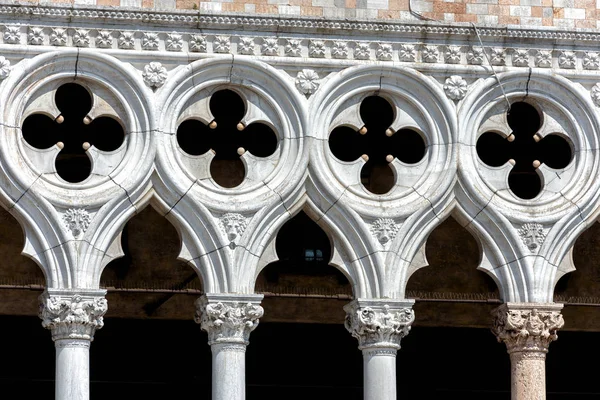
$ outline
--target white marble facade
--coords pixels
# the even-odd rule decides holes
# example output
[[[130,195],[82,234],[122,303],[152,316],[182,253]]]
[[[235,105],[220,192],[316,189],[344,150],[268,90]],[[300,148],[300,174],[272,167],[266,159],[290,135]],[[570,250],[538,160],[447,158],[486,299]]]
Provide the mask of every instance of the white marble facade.
[[[88,400],[88,350],[95,330],[102,327],[107,305],[99,283],[104,265],[122,254],[120,234],[127,221],[149,204],[176,226],[182,241],[180,258],[188,261],[200,276],[207,295],[199,300],[197,320],[208,333],[213,351],[213,400],[242,400],[244,396],[244,349],[263,312],[253,286],[262,268],[275,259],[274,240],[280,226],[303,209],[327,232],[333,247],[332,262],[352,283],[355,300],[346,307],[348,329],[358,340],[365,359],[365,400],[395,400],[395,353],[416,317],[403,292],[412,273],[428,264],[423,250],[429,233],[451,214],[478,239],[481,249],[480,268],[495,280],[505,305],[498,311],[496,333],[507,345],[513,364],[513,376],[530,380],[530,386],[513,381],[513,399],[544,399],[544,356],[562,323],[559,305],[553,303],[553,288],[560,277],[574,269],[571,253],[576,238],[597,219],[600,211],[600,74],[592,65],[589,49],[597,44],[599,34],[543,29],[480,29],[481,44],[472,26],[458,24],[357,22],[193,14],[99,10],[77,7],[0,7],[0,202],[19,221],[27,237],[23,252],[36,261],[45,273],[47,290],[41,299],[43,325],[51,330],[57,349],[57,400]],[[190,117],[210,125],[214,119],[208,104],[213,93],[228,88],[244,99],[245,114],[238,124],[240,130],[255,122],[270,126],[278,138],[274,153],[262,158],[238,148],[246,172],[242,183],[234,188],[222,188],[211,175],[212,152],[191,156],[178,146],[177,128]],[[55,158],[65,145],[61,142],[40,150],[23,139],[23,124],[28,115],[41,114],[62,123],[54,94],[62,85],[73,82],[87,89],[93,101],[84,123],[106,116],[118,121],[126,134],[118,148],[107,152],[85,141],[82,145],[92,164],[89,176],[79,183],[66,182],[56,171]],[[426,146],[423,158],[412,165],[390,156],[395,185],[385,194],[373,194],[361,183],[360,172],[369,155],[349,162],[337,159],[330,150],[328,136],[337,126],[366,129],[359,112],[362,100],[375,94],[387,100],[394,112],[388,136],[404,128],[418,132]],[[475,148],[480,134],[491,131],[510,141],[511,129],[507,120],[508,103],[525,102],[536,109],[541,118],[536,141],[555,134],[567,142],[572,154],[566,165],[555,168],[534,159],[542,190],[531,199],[522,199],[511,190],[507,178],[515,160],[494,167],[483,163]]]

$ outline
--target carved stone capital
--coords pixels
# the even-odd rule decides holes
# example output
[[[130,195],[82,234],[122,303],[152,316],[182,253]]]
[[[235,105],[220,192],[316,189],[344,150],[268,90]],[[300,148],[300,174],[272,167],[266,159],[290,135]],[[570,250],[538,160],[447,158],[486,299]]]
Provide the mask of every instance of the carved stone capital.
[[[227,343],[234,344],[242,344],[247,345],[249,342],[249,334],[259,325],[259,319],[263,316],[264,310],[260,305],[263,295],[207,294],[196,300],[196,311],[195,320],[208,335],[210,345]]]
[[[408,335],[415,317],[412,308],[413,302],[402,300],[380,299],[376,300],[360,299],[356,299],[344,307],[346,314],[345,327],[359,342],[359,349],[364,350],[378,348],[384,348],[396,350],[400,348],[400,343],[402,338]]]
[[[42,320],[42,326],[51,330],[53,341],[60,341],[68,340],[74,342],[80,340],[92,342],[95,330],[102,328],[104,324],[103,317],[107,311],[108,307],[104,290],[89,292],[61,291],[45,291],[39,298],[39,316]]]
[[[492,330],[500,342],[505,342],[509,354],[518,353],[528,353],[533,357],[545,357],[550,343],[557,340],[557,330],[563,327],[564,321],[560,311],[563,307],[563,304],[541,303],[506,303],[492,311],[494,318],[494,325]]]

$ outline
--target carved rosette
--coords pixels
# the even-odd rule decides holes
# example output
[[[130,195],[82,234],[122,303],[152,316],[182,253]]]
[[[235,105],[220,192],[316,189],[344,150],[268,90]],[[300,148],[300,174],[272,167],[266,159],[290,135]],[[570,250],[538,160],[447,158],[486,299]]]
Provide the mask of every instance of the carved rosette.
[[[506,303],[493,311],[494,319],[494,325],[492,330],[499,342],[505,342],[509,354],[516,353],[530,353],[531,357],[544,357],[551,342],[557,340],[557,330],[563,327],[564,321],[560,311],[563,306],[558,304],[514,303]]]
[[[249,342],[249,334],[259,325],[259,319],[263,316],[264,310],[260,305],[261,295],[247,295],[243,296],[207,294],[196,301],[196,312],[195,319],[196,323],[200,324],[202,330],[208,333],[209,345],[218,344],[240,344],[247,345]]]
[[[77,340],[92,341],[95,331],[102,328],[104,324],[103,317],[107,311],[108,307],[104,294],[77,294],[69,293],[51,294],[45,291],[39,298],[39,316],[42,320],[42,326],[52,331],[52,337],[54,341],[63,340]]]
[[[399,350],[401,339],[408,335],[415,318],[411,303],[388,300],[370,300],[358,299],[345,306],[346,315],[345,326],[348,331],[359,341],[359,349],[364,350],[376,349]]]

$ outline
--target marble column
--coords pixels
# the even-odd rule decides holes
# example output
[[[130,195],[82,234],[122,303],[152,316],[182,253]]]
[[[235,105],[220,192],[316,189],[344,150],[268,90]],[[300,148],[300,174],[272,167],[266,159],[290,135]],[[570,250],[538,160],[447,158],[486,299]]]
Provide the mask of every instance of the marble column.
[[[550,343],[557,339],[557,330],[563,327],[564,323],[560,310],[564,308],[562,304],[545,303],[506,303],[492,311],[495,317],[493,331],[499,342],[505,342],[511,361],[511,399],[516,400],[546,400],[546,392],[545,363],[546,355]]]
[[[212,400],[245,400],[245,355],[246,347],[249,343],[249,335],[257,326],[264,312],[260,305],[263,295],[208,294],[207,294],[196,300],[196,314],[195,321],[201,325],[201,329],[208,333],[208,340],[212,353]]]
[[[402,338],[408,334],[414,319],[413,302],[406,300],[376,299],[356,299],[344,307],[347,314],[345,324],[347,330],[359,341],[359,349],[363,352],[364,374],[364,400],[397,400],[396,379],[396,356]]]
[[[56,347],[55,400],[88,400],[90,396],[89,389],[89,350],[95,331],[103,327],[103,317],[108,308],[104,290],[82,292],[69,290],[54,290],[48,289],[39,298],[40,307],[39,315],[42,320],[42,326],[50,330]]]

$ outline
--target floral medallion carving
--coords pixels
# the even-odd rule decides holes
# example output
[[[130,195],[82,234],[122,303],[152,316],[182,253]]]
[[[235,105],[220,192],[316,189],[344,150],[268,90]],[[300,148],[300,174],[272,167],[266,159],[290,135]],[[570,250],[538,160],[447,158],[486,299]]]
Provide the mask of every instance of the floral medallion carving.
[[[5,79],[9,76],[11,69],[11,64],[9,60],[2,56],[0,56],[0,81]]]
[[[11,44],[18,44],[20,41],[20,28],[17,26],[7,26],[4,32],[3,37],[4,43]]]
[[[458,101],[464,98],[467,92],[468,86],[467,82],[460,76],[454,75],[446,79],[445,83],[443,87],[446,94],[449,99]]]
[[[156,89],[164,85],[168,76],[166,68],[162,66],[162,64],[158,62],[151,62],[144,67],[143,75],[143,79],[146,85],[153,89]]]
[[[205,295],[196,301],[196,309],[195,322],[201,325],[201,329],[208,333],[209,340],[209,344],[230,343],[248,344],[249,334],[259,325],[259,319],[264,315],[264,310],[260,305],[249,302],[221,301],[209,301]]]
[[[333,57],[337,59],[344,59],[348,58],[349,51],[348,50],[348,46],[347,42],[341,41],[334,41],[331,52],[332,56]]]
[[[59,28],[55,28],[51,30],[50,39],[50,44],[54,46],[64,46],[67,44],[67,40],[68,36],[66,30],[67,29]]]
[[[412,308],[408,307],[392,307],[388,304],[384,304],[380,306],[360,306],[358,301],[354,301],[343,308],[346,312],[345,327],[359,342],[359,349],[380,348],[384,348],[399,349],[402,338],[408,335],[415,317]]]
[[[560,68],[569,69],[573,69],[577,66],[576,65],[577,58],[575,53],[571,51],[564,51],[560,53],[558,60],[559,66]]]
[[[501,66],[505,65],[506,61],[506,49],[502,48],[490,48],[490,63],[493,65],[497,66]]]
[[[92,341],[95,330],[103,328],[103,317],[109,308],[105,297],[94,297],[84,296],[77,294],[69,296],[50,295],[46,292],[39,297],[39,316],[42,320],[42,326],[52,331],[53,340],[76,339]]]
[[[142,37],[142,42],[141,42],[143,50],[158,50],[160,41],[157,33],[150,32],[148,33],[144,33]]]
[[[43,28],[39,27],[32,27],[29,29],[28,36],[28,43],[32,45],[42,45],[44,41],[44,35]]]
[[[515,309],[510,306],[505,304],[494,310],[495,319],[492,331],[496,336],[499,342],[505,342],[509,353],[520,352],[546,353],[551,342],[557,340],[557,330],[564,326],[564,321],[560,311],[560,307],[534,308],[525,309],[520,307]]]
[[[207,50],[206,39],[204,36],[200,35],[192,35],[190,38],[189,43],[189,47],[190,51],[195,52],[205,53]]]
[[[89,30],[81,29],[77,29],[74,34],[73,37],[73,44],[77,47],[89,47],[90,41]]]
[[[389,218],[377,218],[371,225],[370,229],[373,236],[378,240],[380,244],[384,246],[390,242],[396,237],[399,227],[393,219]]]
[[[264,38],[261,47],[261,51],[263,55],[270,56],[277,56],[279,48],[278,43],[278,39],[276,38]]]
[[[228,213],[223,215],[220,219],[220,226],[230,242],[234,242],[243,235],[247,225],[247,219],[243,215],[236,213]]]
[[[88,212],[84,209],[67,209],[63,215],[63,221],[67,229],[70,230],[73,236],[77,237],[86,231],[91,221],[91,217]]]
[[[183,48],[183,40],[182,35],[175,32],[174,32],[167,34],[167,38],[165,42],[165,47],[167,51],[181,51]]]
[[[447,48],[445,54],[444,53],[446,63],[452,64],[456,64],[460,63],[461,59],[461,46],[447,46]]]
[[[112,34],[110,31],[100,31],[99,30],[98,35],[96,38],[96,46],[100,48],[111,48],[113,43],[113,39]]]
[[[467,54],[467,60],[470,64],[475,65],[479,65],[483,64],[483,61],[485,57],[483,48],[478,46],[475,46],[471,47]]]
[[[537,251],[544,241],[546,236],[542,225],[538,223],[525,223],[518,231],[519,235],[525,246],[532,252]]]
[[[597,107],[600,107],[600,83],[596,83],[592,88],[590,92],[591,97],[594,103]]]
[[[376,56],[378,60],[383,61],[391,61],[393,57],[393,49],[391,44],[381,43],[379,43],[376,52]]]
[[[354,50],[354,58],[360,60],[366,60],[370,59],[370,47],[369,43],[361,42],[356,44],[356,48]]]
[[[285,46],[284,51],[286,56],[293,57],[300,57],[302,52],[301,40],[295,39],[288,39]]]
[[[238,44],[238,53],[245,55],[254,55],[255,47],[254,39],[250,37],[241,37]]]
[[[308,96],[313,94],[317,90],[320,85],[319,78],[318,74],[312,69],[302,69],[297,75],[295,83],[298,90],[302,93]]]
[[[438,62],[438,50],[437,46],[433,45],[428,45],[423,47],[422,54],[422,58],[424,62],[430,63],[434,63]]]
[[[134,32],[121,32],[118,39],[118,47],[121,49],[134,49],[135,45],[135,36]]]
[[[536,67],[543,68],[550,68],[552,65],[552,52],[549,50],[537,50],[535,56],[535,63]]]
[[[313,58],[324,58],[326,54],[326,47],[324,42],[319,40],[312,40],[309,44],[309,56]]]
[[[516,49],[513,53],[512,62],[514,66],[521,67],[528,67],[529,65],[529,50],[525,49]]]
[[[217,53],[229,53],[230,51],[231,46],[230,41],[230,37],[228,36],[216,36],[213,43],[213,50]]]
[[[589,70],[595,70],[599,69],[600,65],[600,54],[597,52],[593,52],[589,51],[591,52],[586,52],[583,59],[583,68]]]
[[[399,50],[399,57],[400,61],[409,62],[414,62],[416,58],[416,49],[414,45],[410,44],[401,44]]]

